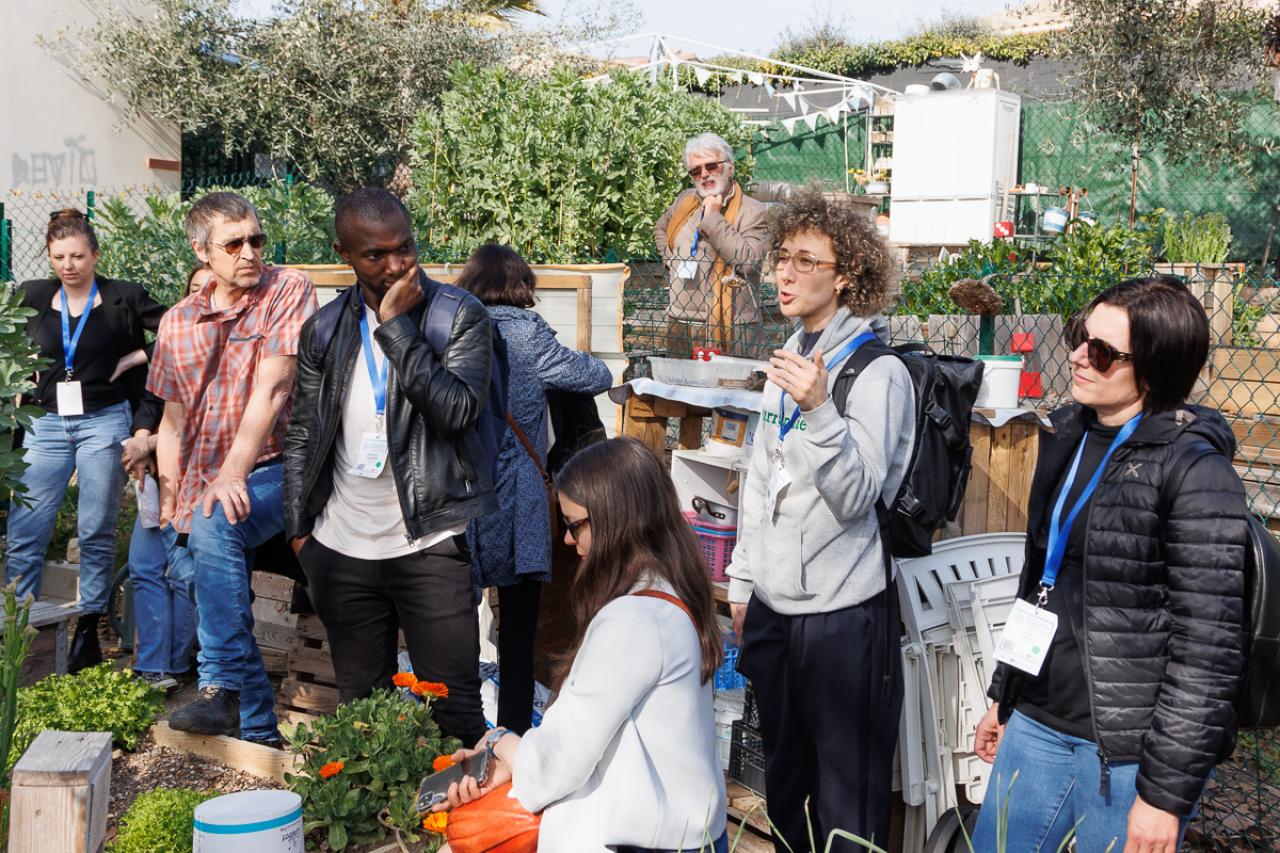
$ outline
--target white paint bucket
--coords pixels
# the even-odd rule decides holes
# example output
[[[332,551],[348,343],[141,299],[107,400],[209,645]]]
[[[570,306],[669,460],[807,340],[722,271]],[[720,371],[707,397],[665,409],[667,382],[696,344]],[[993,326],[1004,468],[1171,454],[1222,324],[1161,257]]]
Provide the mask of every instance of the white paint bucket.
[[[984,364],[982,383],[975,403],[976,407],[1002,409],[1018,408],[1019,386],[1023,365],[1023,357],[1014,355],[980,355],[975,357]]]
[[[220,796],[196,806],[194,818],[193,853],[302,853],[304,849],[301,798],[294,792],[277,790],[252,790]]]
[[[1052,207],[1045,210],[1043,214],[1043,230],[1052,233],[1063,233],[1069,220],[1069,215],[1066,209],[1056,207]]]

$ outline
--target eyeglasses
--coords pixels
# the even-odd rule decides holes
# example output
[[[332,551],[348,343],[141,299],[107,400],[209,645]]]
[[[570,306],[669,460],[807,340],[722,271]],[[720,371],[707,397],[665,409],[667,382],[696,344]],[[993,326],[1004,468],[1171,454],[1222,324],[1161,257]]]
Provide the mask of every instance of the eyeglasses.
[[[577,543],[580,529],[590,523],[590,516],[584,516],[583,518],[571,521],[562,516],[563,523],[571,539]]]
[[[1078,318],[1071,323],[1068,332],[1068,340],[1072,350],[1078,349],[1082,344],[1088,344],[1087,355],[1090,365],[1100,372],[1106,373],[1116,361],[1132,361],[1133,354],[1120,351],[1106,341],[1099,338],[1089,337],[1083,318]]]
[[[769,267],[773,270],[778,270],[785,264],[790,263],[795,273],[808,274],[821,267],[836,267],[836,261],[823,261],[806,254],[793,255],[788,251],[781,249],[774,249],[767,254],[766,259]]]
[[[234,256],[238,256],[246,243],[256,251],[260,251],[265,246],[267,239],[266,235],[260,232],[252,235],[246,238],[236,238],[221,244],[212,244],[223,250],[228,254]]]
[[[708,176],[720,174],[726,161],[720,160],[698,165],[688,169],[688,173],[691,179],[698,180],[702,175],[704,170]]]

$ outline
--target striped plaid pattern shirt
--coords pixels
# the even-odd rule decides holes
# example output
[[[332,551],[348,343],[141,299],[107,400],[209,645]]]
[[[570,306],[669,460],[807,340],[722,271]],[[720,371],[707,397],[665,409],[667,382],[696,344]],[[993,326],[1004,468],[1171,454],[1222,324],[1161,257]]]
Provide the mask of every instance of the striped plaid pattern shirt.
[[[254,387],[258,363],[263,359],[282,356],[296,356],[302,323],[318,308],[314,286],[305,274],[293,269],[273,267],[232,306],[216,309],[209,304],[212,286],[177,303],[161,320],[148,380],[148,389],[162,399],[184,405],[180,459],[181,478],[178,485],[174,529],[189,533],[192,513],[215,477],[232,445]],[[257,459],[259,463],[281,456],[291,403],[286,405]]]

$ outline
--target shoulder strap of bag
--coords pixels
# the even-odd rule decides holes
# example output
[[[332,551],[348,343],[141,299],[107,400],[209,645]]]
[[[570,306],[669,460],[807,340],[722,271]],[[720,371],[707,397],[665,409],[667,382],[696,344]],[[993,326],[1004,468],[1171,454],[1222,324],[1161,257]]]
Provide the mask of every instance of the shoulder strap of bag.
[[[547,492],[548,504],[553,543],[559,536],[554,486],[553,480],[543,464],[539,455],[527,435],[517,423],[509,412],[506,417],[507,423],[518,440],[535,465],[544,483]]]
[[[452,285],[436,282],[436,290],[428,306],[425,333],[428,343],[438,357],[442,356],[447,348],[456,316],[461,308],[463,291]],[[426,291],[428,279],[425,274],[420,272],[420,284]]]
[[[657,598],[667,601],[680,609],[688,616],[696,631],[697,629],[697,624],[692,613],[686,604],[682,600],[675,596],[664,591],[652,589],[645,589],[630,594],[635,596]]]
[[[1159,511],[1162,518],[1172,510],[1173,502],[1180,491],[1186,475],[1194,463],[1203,458],[1221,452],[1206,441],[1200,438],[1175,459],[1164,479],[1159,494]]]

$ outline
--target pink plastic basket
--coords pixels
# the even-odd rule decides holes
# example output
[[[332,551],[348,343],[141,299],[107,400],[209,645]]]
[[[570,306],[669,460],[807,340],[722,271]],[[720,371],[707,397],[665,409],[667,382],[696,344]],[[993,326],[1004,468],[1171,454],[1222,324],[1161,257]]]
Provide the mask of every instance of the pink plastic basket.
[[[722,525],[710,523],[700,520],[695,512],[685,510],[684,514],[698,539],[708,570],[713,580],[725,582],[729,579],[725,572],[736,543],[736,527],[732,525]]]

